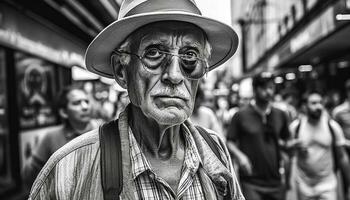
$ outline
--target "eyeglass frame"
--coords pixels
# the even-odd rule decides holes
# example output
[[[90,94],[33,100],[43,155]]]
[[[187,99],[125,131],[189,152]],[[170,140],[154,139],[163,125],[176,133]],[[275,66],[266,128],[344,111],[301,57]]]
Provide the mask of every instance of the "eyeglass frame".
[[[181,66],[180,69],[182,73],[187,79],[194,80],[198,80],[200,79],[210,71],[209,68],[210,68],[207,60],[203,58],[197,57],[196,55],[196,59],[205,63],[204,72],[199,78],[192,78],[187,75],[183,70]],[[145,65],[143,60],[144,56],[141,56],[135,53],[124,51],[117,50],[113,50],[112,52],[118,54],[118,55],[123,54],[133,55],[137,57],[141,62],[143,67],[148,71],[152,71],[153,70],[146,66]],[[178,57],[181,61],[182,60],[181,56],[186,56],[182,54],[177,54],[168,52],[166,51],[158,50],[158,51],[167,55],[174,56]]]

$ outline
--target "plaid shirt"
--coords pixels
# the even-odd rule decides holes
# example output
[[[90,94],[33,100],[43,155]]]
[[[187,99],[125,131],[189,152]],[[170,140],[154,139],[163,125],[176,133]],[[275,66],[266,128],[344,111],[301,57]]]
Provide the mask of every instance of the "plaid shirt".
[[[164,199],[178,199],[187,200],[204,199],[204,196],[199,178],[197,172],[198,169],[201,162],[198,152],[193,139],[191,135],[186,128],[183,128],[186,143],[185,158],[182,170],[180,181],[177,189],[178,193],[176,195],[174,192],[166,181],[157,175],[151,167],[150,163],[142,152],[137,142],[130,129],[129,139],[130,141],[130,152],[132,171],[132,177],[135,183],[137,196],[141,199],[163,200]]]
[[[207,200],[221,199],[220,192],[216,189],[228,186],[233,200],[244,200],[234,172],[232,167],[230,158],[227,150],[221,142],[217,140],[217,144],[223,148],[221,152],[222,157],[227,164],[222,164],[190,122],[186,121],[181,125],[185,140],[186,150],[179,183],[176,196],[166,182],[156,176],[145,156],[141,152],[135,139],[129,132],[127,113],[123,112],[119,118],[119,128],[120,132],[123,161],[123,189],[119,199],[131,200],[138,199],[209,199]],[[29,199],[34,200],[58,199],[62,200],[81,199],[88,200],[103,199],[102,181],[101,176],[99,130],[95,129],[76,138],[54,153],[39,174],[33,185]],[[207,131],[212,135],[214,140],[218,139],[213,132]]]

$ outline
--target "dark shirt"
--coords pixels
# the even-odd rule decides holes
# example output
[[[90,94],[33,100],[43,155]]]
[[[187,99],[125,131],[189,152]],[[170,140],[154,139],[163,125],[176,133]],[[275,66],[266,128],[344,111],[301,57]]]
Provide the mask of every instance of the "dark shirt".
[[[241,172],[240,175],[241,181],[248,182],[255,185],[264,186],[277,186],[281,184],[281,177],[279,171],[280,150],[278,144],[278,140],[281,139],[285,140],[291,136],[288,127],[288,120],[286,115],[282,110],[272,107],[269,113],[265,115],[266,119],[265,121],[263,115],[256,110],[253,105],[249,105],[237,112],[233,117],[230,125],[228,131],[227,139],[237,143],[240,150],[245,154],[246,154],[251,162],[253,174],[249,176]]]
[[[73,130],[70,126],[64,125],[61,125],[47,129],[47,132],[40,141],[39,144],[33,152],[33,155],[29,158],[24,167],[23,175],[25,183],[30,186],[37,176],[41,169],[53,153],[77,136],[81,135]],[[91,120],[85,130],[89,131],[99,127],[100,122],[96,120]]]

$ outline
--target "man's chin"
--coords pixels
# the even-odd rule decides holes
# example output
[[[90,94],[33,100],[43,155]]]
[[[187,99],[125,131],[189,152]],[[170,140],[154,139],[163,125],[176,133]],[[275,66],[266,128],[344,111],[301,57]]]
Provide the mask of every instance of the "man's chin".
[[[151,117],[155,120],[157,121],[157,123],[164,125],[174,125],[183,123],[188,117],[188,116],[185,111],[181,110],[180,110],[177,108],[168,108],[160,110],[156,109],[155,109],[150,112]]]
[[[79,119],[81,123],[86,123],[90,122],[91,118],[89,117],[83,117]]]
[[[321,116],[321,114],[310,114],[309,117],[314,120],[320,120]]]

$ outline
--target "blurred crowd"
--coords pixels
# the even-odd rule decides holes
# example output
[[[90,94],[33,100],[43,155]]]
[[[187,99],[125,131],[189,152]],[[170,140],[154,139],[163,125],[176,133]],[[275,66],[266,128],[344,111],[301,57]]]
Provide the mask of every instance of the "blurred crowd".
[[[108,93],[108,87],[104,87],[98,91],[92,89],[88,81],[87,83],[75,83],[68,85],[58,92],[54,102],[55,113],[59,116],[60,122],[57,126],[53,126],[49,128],[44,128],[43,136],[39,139],[37,136],[34,148],[26,148],[25,159],[23,164],[22,175],[24,186],[24,197],[28,194],[33,183],[40,171],[52,154],[54,154],[57,150],[76,137],[97,128],[105,122],[107,122],[117,118],[119,114],[123,111],[129,102],[129,99],[126,90],[118,88],[111,94]],[[110,95],[114,95],[113,99]]]
[[[200,85],[197,92],[194,110],[190,120],[194,123],[213,130],[218,133],[222,140],[227,144],[240,179],[242,190],[246,198],[254,200],[283,199],[293,200],[314,199],[349,199],[349,193],[350,167],[348,158],[350,154],[349,146],[350,142],[350,80],[345,83],[345,90],[342,94],[337,91],[324,91],[317,89],[311,89],[307,91],[301,91],[293,87],[277,88],[272,73],[264,72],[252,77],[250,92],[242,91],[247,89],[236,83],[226,85],[218,82],[213,90],[205,87],[205,83]],[[129,102],[127,91],[118,89],[115,100],[111,102],[107,96],[100,98],[90,98],[92,118],[97,120],[101,123],[117,118],[119,114]]]
[[[251,91],[248,95],[242,92],[242,87],[236,83],[212,90],[206,89],[202,83],[198,88],[194,110],[190,120],[194,123],[213,130],[218,133],[222,140],[226,142],[239,176],[243,193],[247,199],[282,199],[346,199],[348,195],[350,168],[348,157],[350,152],[350,79],[345,85],[347,98],[342,102],[340,93],[330,92],[325,94],[321,91],[316,90],[301,92],[294,88],[284,88],[277,91],[272,74],[266,72],[253,76]],[[57,102],[57,112],[61,118],[62,125],[47,134],[30,154],[24,167],[23,176],[29,188],[40,170],[52,153],[75,137],[98,126],[103,123],[117,118],[119,114],[129,102],[127,91],[119,88],[116,91],[112,102],[105,92],[94,93],[78,84],[66,87],[56,98]],[[343,160],[343,155],[337,153],[337,147],[344,147],[347,156],[344,161],[344,165],[339,161],[333,160]],[[335,168],[340,169],[341,173],[335,172]]]
[[[311,89],[303,92],[291,87],[284,88],[277,91],[273,75],[264,71],[252,78],[252,86],[250,95],[241,92],[242,88],[237,84],[233,84],[220,92],[207,91],[200,87],[198,91],[196,105],[192,120],[202,126],[216,130],[227,144],[238,172],[243,193],[247,199],[255,200],[278,199],[298,200],[317,199],[349,199],[349,193],[350,167],[349,163],[350,115],[350,79],[345,84],[344,100],[342,100],[340,92]]]

